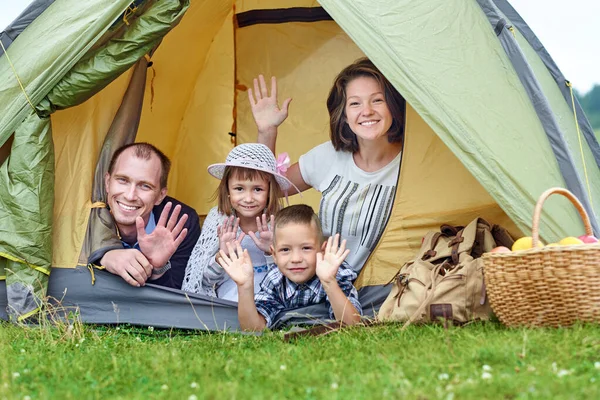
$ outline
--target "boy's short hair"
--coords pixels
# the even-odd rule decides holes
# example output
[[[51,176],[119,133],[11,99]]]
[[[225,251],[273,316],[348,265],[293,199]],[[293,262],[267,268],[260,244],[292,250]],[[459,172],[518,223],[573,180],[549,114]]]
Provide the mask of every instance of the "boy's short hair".
[[[320,221],[311,206],[304,204],[299,204],[286,207],[280,210],[275,216],[273,231],[273,237],[276,238],[276,229],[281,228],[288,224],[293,223],[307,225],[311,225],[313,222],[317,230],[319,240],[322,241],[323,237],[322,227]]]

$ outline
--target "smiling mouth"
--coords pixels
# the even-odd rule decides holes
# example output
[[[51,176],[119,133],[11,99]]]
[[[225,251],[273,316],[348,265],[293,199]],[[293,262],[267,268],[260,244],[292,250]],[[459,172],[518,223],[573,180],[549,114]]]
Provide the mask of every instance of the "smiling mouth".
[[[359,123],[361,126],[365,126],[367,127],[372,126],[378,123],[380,121],[367,121]]]
[[[288,270],[295,273],[299,273],[302,272],[306,270],[306,268],[291,268]]]
[[[117,203],[122,210],[129,212],[138,210],[141,207],[135,206],[130,206],[117,201]]]

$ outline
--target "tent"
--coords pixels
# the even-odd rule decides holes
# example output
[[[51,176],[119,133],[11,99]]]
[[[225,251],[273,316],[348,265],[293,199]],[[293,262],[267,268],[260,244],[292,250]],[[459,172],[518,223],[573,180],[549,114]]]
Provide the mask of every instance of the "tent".
[[[103,204],[101,179],[112,150],[122,143],[147,140],[162,149],[173,161],[168,193],[206,214],[211,206],[208,200],[218,183],[205,172],[209,164],[222,161],[234,144],[253,141],[256,134],[245,91],[258,73],[278,76],[280,96],[293,95],[290,116],[279,131],[278,151],[287,151],[293,160],[329,137],[325,98],[334,76],[346,65],[363,55],[369,56],[407,100],[406,135],[393,211],[378,245],[355,283],[371,311],[387,292],[383,287],[419,247],[422,235],[444,223],[463,224],[478,215],[506,227],[516,236],[530,232],[532,211],[539,194],[551,186],[567,187],[583,202],[598,235],[599,222],[593,211],[600,209],[600,147],[568,82],[528,26],[506,0],[398,0],[394,2],[310,0],[160,0],[115,1],[37,0],[0,37],[6,50],[0,57],[0,303],[1,317],[23,319],[36,313],[40,300],[49,295],[67,307],[76,306],[84,323],[131,323],[158,326],[206,329],[237,329],[236,304],[149,285],[143,288],[128,287],[120,278],[86,264],[88,257],[100,244],[115,239],[112,223]],[[547,241],[584,231],[579,215],[564,199],[552,198],[544,208],[540,235]],[[317,321],[324,309],[317,307],[283,315],[281,321]],[[318,193],[308,193],[300,200],[318,208]]]

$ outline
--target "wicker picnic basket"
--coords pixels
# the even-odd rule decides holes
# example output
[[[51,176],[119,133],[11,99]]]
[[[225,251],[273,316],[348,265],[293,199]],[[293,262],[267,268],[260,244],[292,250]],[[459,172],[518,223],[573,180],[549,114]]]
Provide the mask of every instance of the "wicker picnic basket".
[[[575,321],[600,322],[600,243],[536,248],[539,241],[539,220],[544,201],[552,194],[561,194],[570,200],[577,209],[584,222],[586,235],[593,235],[588,215],[576,197],[566,189],[552,188],[543,193],[536,204],[533,217],[532,234],[533,249],[507,253],[487,253],[483,255],[486,288],[491,307],[502,323],[508,326],[547,326],[554,327],[572,325]]]

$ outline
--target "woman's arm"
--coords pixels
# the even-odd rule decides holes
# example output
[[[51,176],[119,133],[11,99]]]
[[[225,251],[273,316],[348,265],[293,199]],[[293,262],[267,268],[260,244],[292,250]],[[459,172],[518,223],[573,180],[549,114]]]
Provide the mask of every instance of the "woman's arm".
[[[302,192],[311,188],[311,186],[306,183],[303,178],[300,169],[299,163],[297,162],[291,166],[287,169],[286,177]],[[291,195],[295,194],[292,187],[289,194]]]

